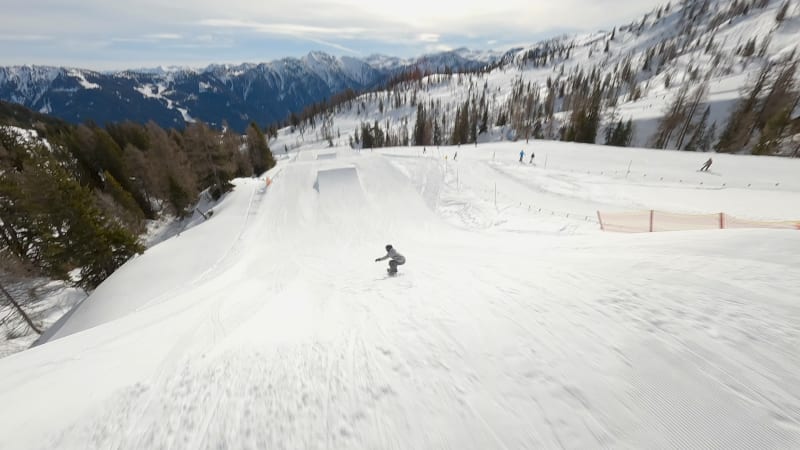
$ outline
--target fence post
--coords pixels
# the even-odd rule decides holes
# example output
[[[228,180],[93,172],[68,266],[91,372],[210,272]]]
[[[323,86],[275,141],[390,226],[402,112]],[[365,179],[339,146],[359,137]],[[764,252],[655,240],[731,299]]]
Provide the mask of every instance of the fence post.
[[[598,209],[597,213],[598,221],[602,232],[603,230],[604,232],[604,226],[601,215],[600,211]]]
[[[724,229],[725,227],[725,221],[724,216],[725,216],[724,212],[720,212],[719,215],[719,219],[720,229]]]
[[[653,232],[654,228],[654,210],[651,209],[650,211],[649,230],[651,232]]]

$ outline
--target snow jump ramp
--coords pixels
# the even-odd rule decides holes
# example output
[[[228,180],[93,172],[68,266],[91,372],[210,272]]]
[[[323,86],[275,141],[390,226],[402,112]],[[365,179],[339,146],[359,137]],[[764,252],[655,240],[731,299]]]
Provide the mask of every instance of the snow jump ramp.
[[[319,153],[316,155],[316,159],[319,160],[325,160],[336,159],[337,157],[337,153],[335,152],[328,152],[324,153]]]
[[[320,211],[332,215],[339,215],[353,212],[362,208],[367,204],[357,168],[352,166],[318,169],[314,188],[318,193]]]

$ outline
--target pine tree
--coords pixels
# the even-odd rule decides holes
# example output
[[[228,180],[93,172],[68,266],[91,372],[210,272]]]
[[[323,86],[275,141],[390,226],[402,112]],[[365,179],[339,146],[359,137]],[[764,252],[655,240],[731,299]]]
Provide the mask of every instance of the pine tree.
[[[744,97],[738,102],[729,119],[726,127],[723,131],[717,144],[717,150],[721,152],[728,152],[737,151],[749,148],[753,136],[757,130],[763,131],[769,121],[776,117],[786,108],[793,110],[796,102],[794,79],[798,64],[793,52],[778,63],[771,62],[765,63],[758,75],[751,84]]]
[[[246,131],[247,141],[247,151],[251,165],[255,174],[262,174],[272,168],[277,164],[267,142],[266,138],[258,126],[255,122],[251,122]]]
[[[580,104],[573,106],[569,127],[567,128],[565,136],[566,140],[585,143],[595,143],[600,121],[600,109],[602,98],[602,91],[598,82],[594,87],[590,96]]]
[[[694,128],[694,130],[688,142],[684,148],[684,150],[691,151],[696,151],[700,150],[704,151],[708,149],[708,147],[704,147],[702,143],[708,142],[707,136],[708,132],[707,127],[707,123],[710,113],[710,106],[707,106],[699,123]]]
[[[230,154],[226,154],[226,148],[219,144],[221,136],[206,125],[198,122],[188,125],[183,134],[183,140],[182,145],[188,155],[193,169],[197,174],[201,187],[209,189],[212,198],[217,199],[224,193],[230,190],[233,186],[229,181],[236,167],[236,159]]]
[[[368,123],[361,123],[361,132],[362,148],[371,149],[375,147],[374,139],[373,135],[372,130]]]
[[[432,140],[432,135],[433,133],[431,120],[433,119],[429,117],[422,103],[418,103],[416,120],[413,133],[414,133],[414,145],[430,145]]]
[[[653,140],[653,147],[658,148],[666,148],[670,143],[673,132],[677,129],[680,124],[685,121],[687,107],[688,85],[683,85],[678,91],[670,106],[660,121],[658,129]]]
[[[758,143],[754,148],[753,153],[759,155],[774,155],[779,149],[781,139],[784,129],[788,126],[790,121],[791,109],[787,108],[775,114],[767,123],[763,130]]]
[[[442,128],[440,125],[439,119],[434,121],[433,140],[433,144],[438,146],[442,144],[443,142]]]
[[[684,123],[677,137],[676,149],[680,149],[683,145],[685,137],[692,125],[694,116],[701,102],[705,100],[707,92],[708,86],[707,82],[703,82],[696,88],[690,97],[689,104],[685,114]]]
[[[30,263],[49,277],[70,281],[69,271],[78,267],[81,273],[75,284],[92,290],[129,258],[143,250],[135,235],[131,233],[114,218],[107,215],[98,206],[90,190],[80,185],[47,148],[39,147],[30,148],[22,169],[9,174],[0,184],[0,209],[3,213],[2,230],[0,237],[3,247],[17,257]]]
[[[612,121],[606,129],[606,139],[605,144],[608,145],[625,147],[629,145],[632,139],[633,127],[631,119],[624,123],[621,118],[615,125]]]
[[[717,124],[715,120],[709,128],[707,133],[703,137],[703,138],[700,142],[700,147],[698,148],[705,149],[711,149],[712,143],[716,138],[717,128]]]
[[[626,123],[624,133],[623,146],[630,146],[633,140],[634,128],[632,121],[630,117]]]
[[[153,122],[149,122],[145,127],[151,147],[147,151],[149,155],[147,159],[147,171],[150,175],[152,182],[149,189],[152,196],[156,198],[166,200],[168,209],[179,217],[184,217],[187,213],[191,202],[196,196],[199,190],[198,185],[198,175],[193,169],[188,156],[182,145],[184,141],[182,135],[174,130],[168,133]]]
[[[790,4],[791,3],[787,0],[781,6],[776,16],[776,22],[780,24],[783,22],[786,16]]]

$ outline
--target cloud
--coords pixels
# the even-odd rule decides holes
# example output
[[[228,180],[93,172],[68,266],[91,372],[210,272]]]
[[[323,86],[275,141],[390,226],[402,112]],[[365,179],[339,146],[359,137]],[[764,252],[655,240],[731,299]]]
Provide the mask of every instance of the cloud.
[[[137,61],[157,57],[158,63],[168,65],[183,58],[216,62],[223,58],[240,58],[244,61],[259,61],[303,54],[322,47],[337,53],[383,53],[405,56],[418,55],[435,48],[470,46],[481,48],[507,45],[511,42],[533,42],[570,30],[592,31],[630,22],[664,0],[458,0],[404,0],[401,5],[385,0],[271,0],[267,3],[262,0],[128,0],[121,2],[102,0],[82,0],[76,3],[57,0],[13,1],[4,7],[0,19],[0,42],[15,42],[0,51],[0,65],[12,63],[46,63],[67,58],[77,65],[80,61],[125,60]],[[191,53],[177,50],[180,46],[195,48]],[[232,50],[224,54],[215,50],[222,46]],[[30,30],[48,30],[39,34]]]
[[[421,42],[438,42],[440,37],[440,35],[435,33],[423,33],[419,35],[418,34],[417,40]]]
[[[214,28],[231,29],[241,29],[256,33],[291,37],[316,43],[329,48],[352,54],[358,54],[359,52],[343,45],[329,40],[332,36],[345,40],[355,39],[364,33],[364,29],[353,27],[348,28],[324,27],[299,24],[275,23],[262,23],[232,19],[206,19],[199,22],[200,25]]]
[[[281,23],[263,23],[233,19],[206,19],[199,22],[200,25],[217,28],[242,29],[260,33],[301,37],[324,36],[337,36],[346,39],[351,39],[355,36],[362,34],[367,30],[357,27],[325,27],[301,24]]]
[[[153,34],[149,34],[144,37],[155,39],[158,40],[177,40],[182,38],[183,37],[179,34],[173,33],[157,33]]]
[[[434,45],[429,45],[425,47],[425,53],[431,53],[446,52],[451,51],[454,49],[452,46],[445,44],[438,44]]]
[[[0,41],[17,42],[33,42],[48,41],[54,39],[52,36],[40,35],[31,35],[21,34],[17,35],[9,34],[0,34]]]

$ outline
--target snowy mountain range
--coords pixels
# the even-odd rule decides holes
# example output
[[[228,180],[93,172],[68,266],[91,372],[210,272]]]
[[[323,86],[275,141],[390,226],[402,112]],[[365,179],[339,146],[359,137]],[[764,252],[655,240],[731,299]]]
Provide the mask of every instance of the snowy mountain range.
[[[0,67],[0,99],[24,105],[31,109],[77,123],[89,120],[101,123],[129,120],[139,122],[154,121],[163,127],[182,126],[196,118],[217,126],[225,122],[241,132],[251,121],[264,125],[284,119],[290,114],[347,89],[362,90],[378,86],[411,66],[431,71],[455,70],[473,70],[495,62],[502,55],[494,52],[476,52],[460,49],[426,56],[416,59],[405,59],[375,55],[368,58],[336,57],[320,52],[313,52],[301,58],[288,58],[260,64],[212,65],[202,69],[163,67],[106,73],[76,68],[36,66]]]

